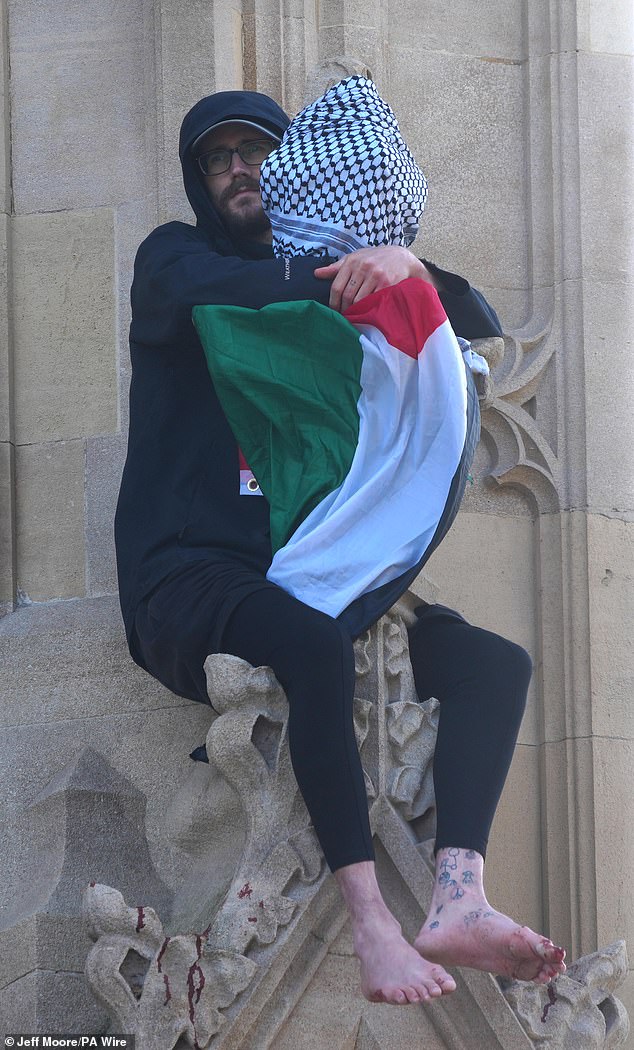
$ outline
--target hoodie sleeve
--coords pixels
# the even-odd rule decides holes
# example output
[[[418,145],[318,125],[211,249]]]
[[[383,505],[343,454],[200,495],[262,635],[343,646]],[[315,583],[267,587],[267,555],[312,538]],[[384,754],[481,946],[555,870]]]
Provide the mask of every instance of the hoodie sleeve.
[[[503,335],[502,329],[497,313],[480,292],[471,286],[465,278],[442,269],[430,261],[423,259],[425,265],[443,285],[438,294],[455,334],[466,339],[475,339]]]
[[[307,258],[253,260],[221,255],[212,251],[204,234],[196,228],[175,222],[158,228],[141,244],[137,254],[131,295],[132,301],[131,340],[148,345],[190,345],[198,341],[190,318],[194,305],[231,305],[257,309],[269,303],[310,299],[327,305],[331,281],[314,278],[314,268],[331,260]]]

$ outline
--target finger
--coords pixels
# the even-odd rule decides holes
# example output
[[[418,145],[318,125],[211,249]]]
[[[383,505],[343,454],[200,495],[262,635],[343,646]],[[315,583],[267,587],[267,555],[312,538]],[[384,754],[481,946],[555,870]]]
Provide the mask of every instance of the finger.
[[[339,271],[344,260],[342,258],[333,263],[321,267],[317,267],[314,271],[315,276],[321,279],[329,279],[335,277]]]
[[[373,292],[378,290],[383,285],[376,278],[368,276],[362,282],[350,281],[342,297],[342,307],[341,312],[345,313],[347,309],[355,303],[369,295]]]
[[[349,280],[345,286],[342,292],[340,304],[340,310],[343,314],[352,305],[357,289],[357,282],[354,280]]]
[[[368,281],[361,281],[353,275],[348,280],[343,290],[341,300],[341,312],[344,313],[360,296],[361,291]]]
[[[343,272],[339,272],[332,283],[329,300],[329,305],[333,310],[340,311],[343,309],[343,298],[350,280],[350,273],[345,269]]]
[[[373,278],[367,277],[360,285],[357,289],[354,297],[353,302],[357,302],[382,287],[380,282]]]
[[[329,300],[329,307],[333,310],[339,312],[341,307],[341,299],[342,291],[337,287],[334,281],[330,289]]]

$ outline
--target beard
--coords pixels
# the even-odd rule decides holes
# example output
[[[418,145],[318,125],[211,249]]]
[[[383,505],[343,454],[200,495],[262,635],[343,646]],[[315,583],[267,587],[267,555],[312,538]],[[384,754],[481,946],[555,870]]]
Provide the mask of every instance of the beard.
[[[239,178],[226,189],[216,203],[216,207],[229,234],[242,238],[247,238],[263,240],[268,239],[271,229],[269,220],[262,207],[260,196],[259,182],[246,176]],[[257,195],[257,203],[254,195],[247,200],[234,202],[234,198],[245,188],[255,191]]]

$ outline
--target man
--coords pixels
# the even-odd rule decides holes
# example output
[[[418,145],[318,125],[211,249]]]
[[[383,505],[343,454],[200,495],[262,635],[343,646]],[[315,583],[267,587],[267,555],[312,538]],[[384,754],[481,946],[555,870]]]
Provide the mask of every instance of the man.
[[[274,259],[259,190],[259,164],[281,138],[289,120],[274,101],[256,92],[222,92],[200,101],[184,119],[179,147],[185,187],[198,224],[170,223],[155,230],[138,249],[132,293],[130,442],[115,523],[121,604],[131,653],[137,662],[177,694],[208,704],[203,666],[207,654],[226,651],[257,665],[271,665],[289,700],[289,746],[296,776],[328,863],[335,874],[350,915],[364,994],[371,1000],[398,1003],[425,1001],[456,989],[445,965],[465,965],[544,983],[564,970],[562,949],[489,908],[481,881],[489,828],[512,755],[530,678],[530,659],[517,645],[467,624],[460,615],[441,607],[423,607],[409,637],[417,695],[441,700],[441,713],[434,772],[437,806],[437,877],[430,915],[412,948],[384,903],[376,880],[364,782],[353,729],[354,664],[352,639],[340,622],[299,602],[265,578],[272,557],[265,497],[240,493],[240,455],[215,393],[190,316],[195,305],[218,304],[259,308],[271,302],[311,299],[340,311],[374,291],[413,277],[435,285],[457,334],[472,338],[500,332],[493,311],[466,281],[422,262],[402,247],[366,248],[315,268],[315,258]]]

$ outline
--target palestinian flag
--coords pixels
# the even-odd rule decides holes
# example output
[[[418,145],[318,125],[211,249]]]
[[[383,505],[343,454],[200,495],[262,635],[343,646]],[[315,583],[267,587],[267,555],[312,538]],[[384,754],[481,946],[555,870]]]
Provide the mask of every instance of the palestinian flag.
[[[259,310],[225,306],[196,306],[192,312],[216,390],[240,447],[270,505],[271,535],[274,556],[267,578],[311,606],[343,620],[356,636],[389,608],[406,589],[449,528],[459,506],[479,432],[479,411],[473,382],[436,291],[425,281],[411,279],[363,298],[343,316],[313,301],[271,304]]]

